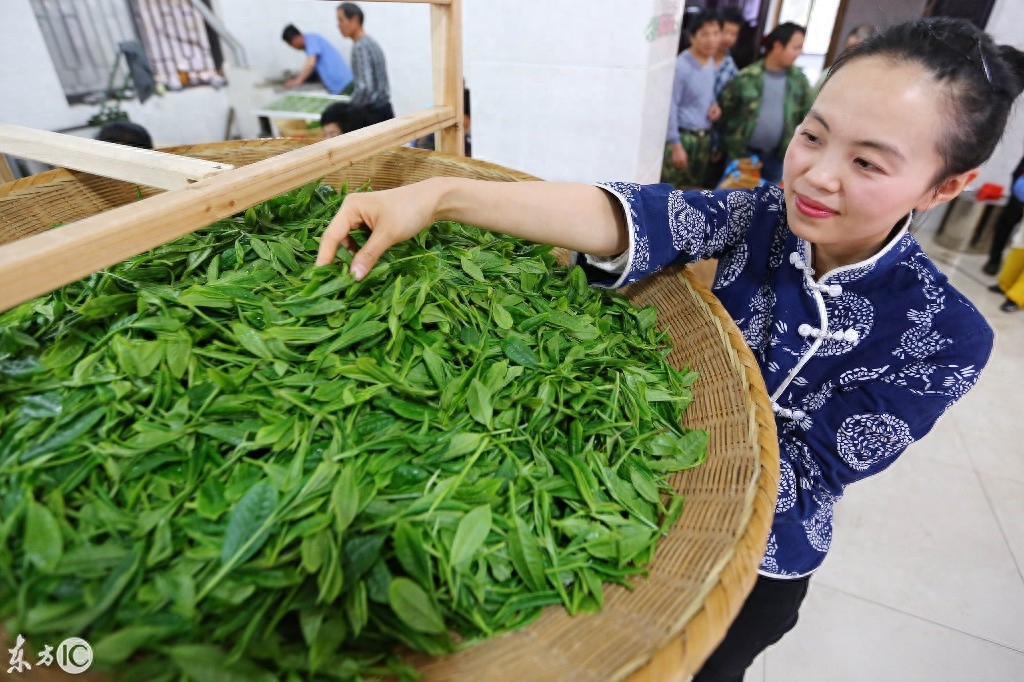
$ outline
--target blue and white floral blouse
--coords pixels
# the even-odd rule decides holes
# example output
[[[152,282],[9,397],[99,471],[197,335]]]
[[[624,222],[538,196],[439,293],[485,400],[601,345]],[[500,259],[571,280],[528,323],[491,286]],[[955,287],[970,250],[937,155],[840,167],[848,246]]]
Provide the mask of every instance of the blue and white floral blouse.
[[[825,273],[817,282],[813,277],[811,245],[788,230],[783,191],[770,184],[754,190],[680,191],[667,186],[612,183],[598,185],[619,199],[628,223],[629,250],[616,259],[585,258],[584,268],[594,285],[617,287],[634,282],[671,264],[719,258],[714,291],[743,333],[758,362],[773,403],[779,435],[781,475],[775,517],[760,573],[775,577],[804,577],[822,563],[831,542],[833,509],[848,484],[884,470],[915,440],[924,436],[942,414],[974,385],[993,348],[993,332],[977,309],[938,271],[905,226],[875,257]]]

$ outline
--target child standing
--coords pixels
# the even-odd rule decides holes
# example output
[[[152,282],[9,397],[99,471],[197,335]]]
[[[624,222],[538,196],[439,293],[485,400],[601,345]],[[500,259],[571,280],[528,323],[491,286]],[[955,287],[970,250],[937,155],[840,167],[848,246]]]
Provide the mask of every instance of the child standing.
[[[783,164],[784,190],[771,185],[752,190],[694,191],[630,184],[493,183],[441,177],[386,192],[349,195],[324,235],[317,263],[330,263],[340,245],[355,248],[348,232],[364,225],[373,231],[352,262],[353,275],[360,279],[390,245],[409,238],[437,219],[456,220],[582,252],[586,273],[596,285],[619,287],[673,264],[711,257],[720,258],[714,290],[745,336],[759,364],[773,402],[779,437],[781,474],[775,517],[756,585],[724,639],[694,680],[739,681],[754,658],[793,627],[811,575],[823,562],[831,541],[833,508],[849,484],[882,471],[974,385],[991,352],[993,332],[981,315],[941,274],[907,230],[912,213],[952,200],[977,174],[1002,134],[1012,104],[1024,87],[1024,53],[998,45],[969,22],[951,19],[926,19],[894,26],[842,54],[788,147]]]

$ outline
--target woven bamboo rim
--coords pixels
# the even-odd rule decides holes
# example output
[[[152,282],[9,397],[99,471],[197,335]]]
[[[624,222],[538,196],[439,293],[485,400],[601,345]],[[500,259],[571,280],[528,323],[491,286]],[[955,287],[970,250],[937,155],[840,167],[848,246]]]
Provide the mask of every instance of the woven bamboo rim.
[[[658,306],[660,323],[671,333],[676,347],[668,359],[677,367],[688,364],[701,374],[685,423],[710,431],[709,460],[697,469],[676,475],[671,482],[687,497],[685,510],[676,526],[661,543],[647,579],[638,581],[634,589],[608,588],[602,613],[571,617],[561,608],[550,608],[528,628],[483,642],[449,656],[415,661],[427,680],[559,680],[627,680],[634,682],[682,680],[698,669],[725,633],[753,585],[773,516],[778,484],[778,443],[770,402],[757,365],[739,330],[711,292],[686,269],[674,268],[624,290],[633,302]],[[0,186],[0,244],[137,200],[139,189],[130,184],[60,169]],[[346,180],[351,188],[370,182],[375,189],[386,189],[439,175],[510,181],[536,180],[532,176],[485,162],[399,147],[331,173],[324,180],[335,186]],[[204,144],[166,150],[201,158],[243,165],[311,143],[305,140],[279,139]]]

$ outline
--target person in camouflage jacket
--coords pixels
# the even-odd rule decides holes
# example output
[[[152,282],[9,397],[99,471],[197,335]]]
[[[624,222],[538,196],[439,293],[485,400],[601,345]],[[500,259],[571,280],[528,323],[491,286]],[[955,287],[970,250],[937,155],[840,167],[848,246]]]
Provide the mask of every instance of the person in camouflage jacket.
[[[764,58],[741,70],[726,86],[719,95],[719,101],[722,111],[721,123],[723,130],[725,151],[729,159],[737,159],[751,154],[750,143],[761,111],[764,88],[765,70],[786,70],[782,136],[774,152],[781,158],[793,136],[795,130],[811,107],[814,95],[811,85],[801,69],[792,64],[802,48],[804,30],[795,24],[782,24],[767,37],[768,49]]]

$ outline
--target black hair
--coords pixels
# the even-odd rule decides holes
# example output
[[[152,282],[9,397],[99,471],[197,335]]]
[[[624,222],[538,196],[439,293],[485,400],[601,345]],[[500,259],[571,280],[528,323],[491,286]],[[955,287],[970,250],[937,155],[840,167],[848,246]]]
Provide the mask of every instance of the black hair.
[[[706,10],[695,15],[691,21],[687,30],[691,36],[695,35],[701,28],[710,23],[714,23],[721,27],[721,20],[717,12]]]
[[[302,35],[301,31],[291,23],[284,28],[282,35],[282,38],[285,42],[290,44],[293,39],[298,36]]]
[[[328,124],[335,123],[344,131],[346,130],[343,124],[345,110],[347,109],[348,104],[340,101],[330,105],[321,113],[320,120],[321,128]]]
[[[337,10],[343,12],[347,19],[351,19],[354,17],[358,18],[360,26],[362,26],[364,21],[364,16],[362,11],[356,4],[349,2],[344,2],[339,5]]]
[[[720,12],[720,18],[723,25],[726,23],[731,23],[743,28],[747,23],[741,11],[734,7],[727,7]]]
[[[776,26],[764,39],[763,43],[765,54],[770,53],[773,48],[775,43],[780,43],[785,47],[796,33],[800,33],[806,35],[806,29],[802,26],[793,22],[785,22]]]
[[[154,149],[151,137],[147,130],[140,125],[129,121],[116,121],[103,125],[96,135],[96,140],[146,149]]]
[[[464,111],[465,116],[471,116],[470,99],[470,92],[468,88],[464,87],[464,106],[463,104]]]
[[[988,159],[1001,138],[1013,104],[1024,88],[1024,53],[1011,46],[996,45],[988,35],[968,20],[943,17],[913,20],[890,27],[842,53],[829,71],[825,83],[847,64],[865,57],[883,57],[895,64],[919,64],[947,96],[947,131],[938,144],[944,165],[936,179],[935,184],[978,167]]]
[[[338,125],[344,134],[371,125],[365,109],[361,107],[355,107],[346,102],[335,102],[326,108],[321,114],[320,121],[321,128],[325,125],[331,123]]]

